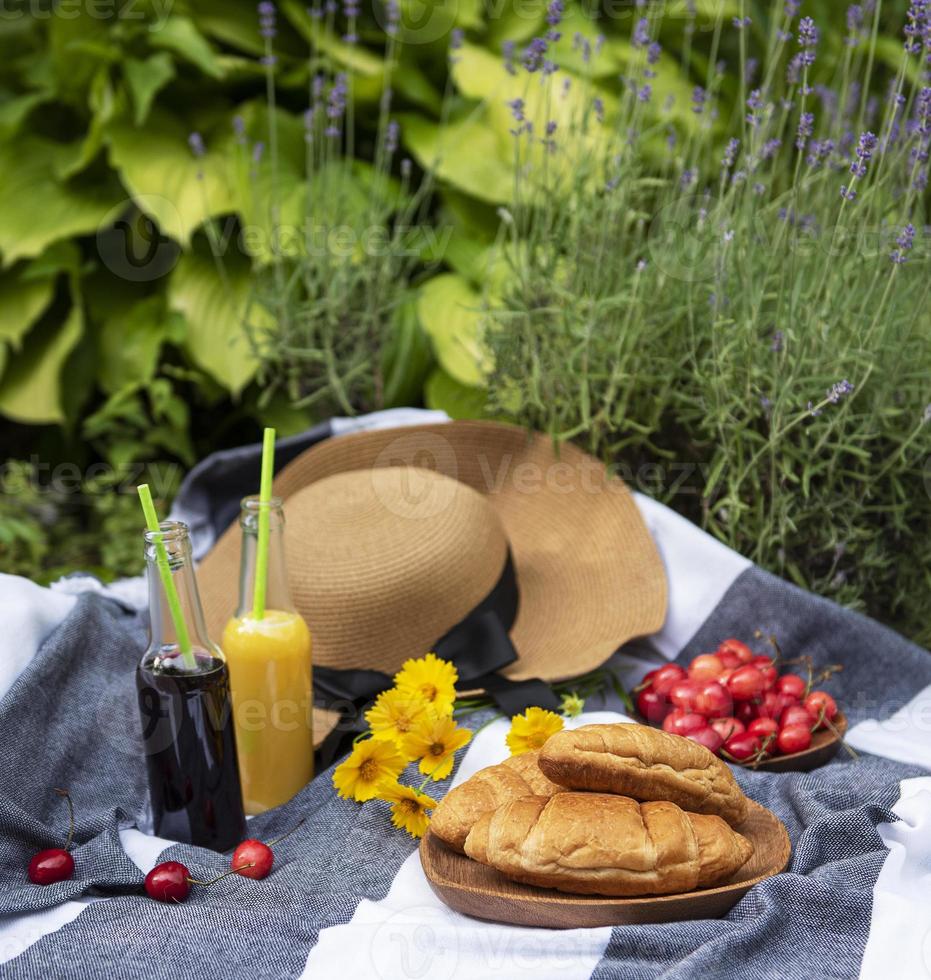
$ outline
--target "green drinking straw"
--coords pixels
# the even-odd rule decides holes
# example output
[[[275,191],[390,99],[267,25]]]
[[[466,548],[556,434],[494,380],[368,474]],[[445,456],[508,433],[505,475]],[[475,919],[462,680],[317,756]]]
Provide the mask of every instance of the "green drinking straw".
[[[267,427],[264,432],[260,487],[260,499],[253,607],[253,618],[259,620],[264,619],[266,599],[270,522],[270,506],[274,461],[275,439],[275,428]]]
[[[157,564],[177,637],[178,645],[186,667],[193,670],[197,665],[189,635],[182,611],[180,600],[172,576],[167,553],[160,532],[159,521],[148,484],[142,484],[137,487],[148,530],[159,535],[155,541]]]

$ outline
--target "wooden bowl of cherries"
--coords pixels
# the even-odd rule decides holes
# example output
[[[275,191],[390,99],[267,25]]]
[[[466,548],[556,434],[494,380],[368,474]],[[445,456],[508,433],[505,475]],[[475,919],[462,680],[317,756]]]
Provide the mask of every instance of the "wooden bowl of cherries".
[[[773,636],[769,638],[776,656],[754,652],[747,644],[736,638],[725,639],[714,652],[697,655],[687,667],[670,663],[648,673],[634,692],[637,711],[647,723],[698,742],[727,761],[757,769],[772,771],[806,771],[828,762],[840,748],[848,723],[831,695],[817,686],[841,668],[837,665],[816,671],[809,657],[785,661]]]

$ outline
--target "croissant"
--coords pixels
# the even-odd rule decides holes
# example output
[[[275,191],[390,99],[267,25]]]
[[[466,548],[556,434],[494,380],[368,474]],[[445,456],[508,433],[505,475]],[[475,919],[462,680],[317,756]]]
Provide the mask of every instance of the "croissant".
[[[548,797],[554,793],[563,791],[563,787],[551,782],[540,770],[537,764],[538,752],[527,752],[510,758],[502,763],[482,769],[465,782],[448,792],[434,811],[431,820],[431,831],[453,849],[462,852],[466,838],[473,825],[480,816],[512,800],[529,795]]]
[[[466,838],[465,853],[475,860],[491,866],[515,881],[568,892],[616,897],[683,893],[717,884],[732,876],[753,854],[752,844],[716,816],[687,813],[670,802],[639,803],[627,797],[603,794],[566,792],[549,797],[531,796],[512,801],[480,817]]]
[[[570,789],[615,793],[643,801],[667,800],[691,812],[719,815],[733,826],[739,826],[747,817],[747,801],[726,764],[703,746],[691,740],[646,726],[619,723],[584,726],[574,730],[557,732],[546,741],[539,754],[539,767],[549,779]]]

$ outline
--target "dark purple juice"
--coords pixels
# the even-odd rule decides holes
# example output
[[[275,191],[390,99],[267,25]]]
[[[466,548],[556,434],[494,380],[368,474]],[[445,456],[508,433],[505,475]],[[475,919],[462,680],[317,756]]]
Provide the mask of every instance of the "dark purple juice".
[[[204,651],[196,651],[197,670],[184,670],[180,655],[174,650],[149,652],[137,669],[136,678],[148,772],[155,835],[224,852],[246,836],[230,696],[228,670],[224,661]]]

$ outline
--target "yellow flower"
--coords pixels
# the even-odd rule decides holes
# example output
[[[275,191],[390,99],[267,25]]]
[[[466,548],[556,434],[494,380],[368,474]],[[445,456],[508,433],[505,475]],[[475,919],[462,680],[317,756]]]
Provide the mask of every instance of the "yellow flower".
[[[379,695],[374,705],[365,715],[375,739],[394,741],[397,745],[404,736],[413,730],[429,709],[427,703],[421,698],[394,688]]]
[[[562,695],[561,710],[564,715],[568,717],[575,717],[582,713],[584,709],[585,700],[579,696],[576,692],[573,692]]]
[[[455,752],[471,740],[471,732],[458,727],[451,718],[440,718],[426,716],[413,731],[402,739],[401,746],[403,752],[413,759],[420,759],[419,768],[421,772],[437,780],[445,778],[451,772]]]
[[[335,769],[333,776],[333,784],[339,796],[363,802],[376,797],[385,783],[394,783],[408,762],[393,743],[374,739],[368,739],[357,744],[348,758]]]
[[[451,716],[455,697],[455,685],[458,679],[457,671],[451,663],[438,658],[432,653],[428,653],[425,657],[406,661],[394,679],[396,687],[402,692],[414,697],[420,698],[432,706],[438,715]]]
[[[409,786],[396,783],[386,788],[381,798],[392,803],[391,812],[393,825],[408,832],[413,837],[418,838],[422,836],[430,822],[426,811],[437,806],[437,802],[427,795]]]
[[[563,719],[553,712],[537,707],[530,707],[521,715],[517,715],[512,718],[512,726],[505,740],[513,756],[540,749],[550,736],[563,729]]]

